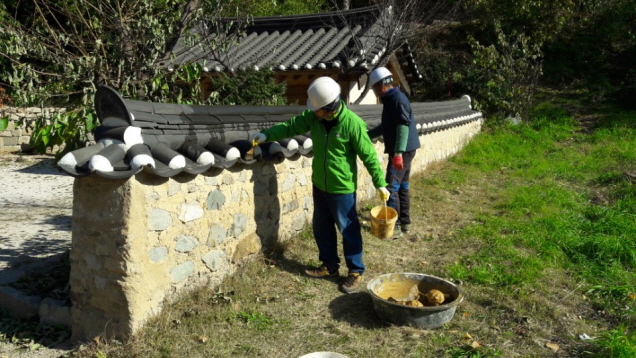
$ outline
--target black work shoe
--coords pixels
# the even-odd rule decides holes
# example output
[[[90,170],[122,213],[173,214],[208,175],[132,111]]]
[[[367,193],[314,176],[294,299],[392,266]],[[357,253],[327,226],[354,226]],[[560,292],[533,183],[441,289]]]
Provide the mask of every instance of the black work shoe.
[[[339,277],[339,273],[337,269],[336,270],[330,271],[325,265],[321,265],[321,266],[314,268],[307,269],[306,268],[305,273],[309,276],[317,278],[335,278]]]
[[[393,233],[391,237],[391,238],[396,239],[401,237],[403,232],[404,232],[399,224],[396,224],[394,227]]]
[[[359,273],[349,273],[347,277],[341,282],[340,287],[341,291],[348,294],[354,293],[359,291],[363,275]]]
[[[408,233],[410,230],[410,224],[401,224],[400,227],[402,233]]]

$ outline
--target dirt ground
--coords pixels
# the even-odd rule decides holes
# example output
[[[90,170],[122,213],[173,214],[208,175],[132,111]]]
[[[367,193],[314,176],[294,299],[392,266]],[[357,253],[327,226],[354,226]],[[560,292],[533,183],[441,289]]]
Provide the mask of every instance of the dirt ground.
[[[70,248],[72,199],[72,188],[74,177],[58,172],[52,156],[21,156],[9,154],[0,154],[0,181],[2,185],[2,193],[0,197],[0,209],[4,213],[0,218],[0,270],[27,264],[42,258],[61,253]]]
[[[61,255],[70,248],[71,237],[72,187],[74,178],[57,171],[52,155],[27,155],[23,156],[0,152],[0,183],[2,183],[2,191],[0,195],[0,249],[0,286],[13,281],[18,276],[37,268],[43,264],[44,259]],[[50,358],[62,356],[66,351],[62,349],[38,349],[30,351],[20,344],[3,343],[0,338],[0,358],[11,357]]]

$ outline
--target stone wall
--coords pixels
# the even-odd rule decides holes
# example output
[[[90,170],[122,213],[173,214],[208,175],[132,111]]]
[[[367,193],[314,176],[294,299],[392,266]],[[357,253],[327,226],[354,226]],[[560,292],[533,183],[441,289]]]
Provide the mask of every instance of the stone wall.
[[[8,117],[8,126],[4,131],[0,131],[0,152],[27,151],[29,148],[30,137],[32,133],[32,127],[29,122],[29,119],[32,119],[41,115],[43,109],[37,108],[24,108],[2,107],[0,110],[0,118]],[[16,123],[22,119],[23,120],[21,125]]]
[[[8,127],[4,130],[0,132],[0,153],[5,152],[13,152],[20,151],[25,152],[31,150],[30,144],[30,139],[33,132],[33,121],[37,118],[43,117],[48,118],[55,112],[64,109],[52,108],[28,107],[24,108],[12,107],[0,107],[0,118],[9,118]],[[56,146],[53,152],[59,148]]]
[[[236,165],[227,170],[214,169],[198,176],[182,174],[167,179],[143,172],[127,180],[105,179],[97,175],[75,179],[74,190],[71,272],[72,327],[74,340],[86,340],[102,334],[108,337],[124,337],[134,333],[152,316],[160,312],[165,302],[190,289],[203,285],[214,287],[226,276],[233,273],[242,261],[281,240],[289,239],[311,222],[312,209],[311,184],[311,158],[297,155],[277,164],[261,161],[248,166]],[[413,164],[413,172],[422,172],[429,164],[456,154],[481,128],[481,119],[464,125],[422,135],[420,139],[422,145]],[[358,197],[361,201],[374,197],[376,193],[366,170],[360,162]],[[376,147],[385,168],[387,157],[382,154],[384,144],[377,142]]]

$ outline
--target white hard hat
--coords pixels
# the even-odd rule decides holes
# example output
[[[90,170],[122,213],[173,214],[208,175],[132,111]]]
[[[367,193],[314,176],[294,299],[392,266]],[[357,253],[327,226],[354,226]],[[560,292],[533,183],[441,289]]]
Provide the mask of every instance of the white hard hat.
[[[311,83],[307,91],[308,96],[307,107],[313,111],[315,111],[333,102],[339,98],[341,89],[336,81],[329,77],[319,77]]]
[[[378,82],[388,77],[392,77],[392,73],[385,67],[379,67],[377,68],[371,72],[369,79],[371,86],[375,85]]]

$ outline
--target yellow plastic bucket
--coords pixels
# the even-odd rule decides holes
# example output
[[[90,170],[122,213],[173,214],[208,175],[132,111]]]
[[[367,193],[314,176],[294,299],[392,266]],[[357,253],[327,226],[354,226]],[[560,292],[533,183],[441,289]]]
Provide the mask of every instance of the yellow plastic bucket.
[[[376,237],[382,239],[391,237],[393,234],[394,227],[397,220],[397,214],[396,210],[390,207],[382,205],[384,206],[377,206],[371,209],[371,233]]]

